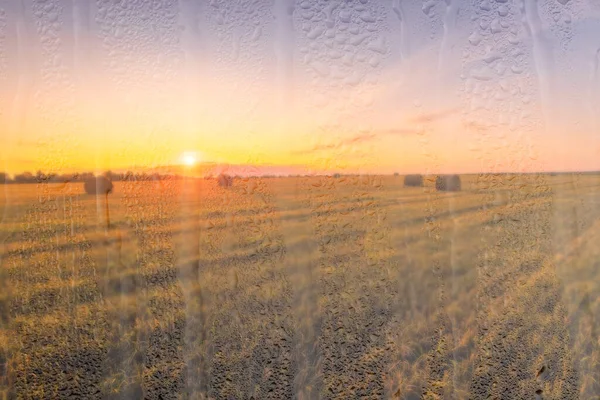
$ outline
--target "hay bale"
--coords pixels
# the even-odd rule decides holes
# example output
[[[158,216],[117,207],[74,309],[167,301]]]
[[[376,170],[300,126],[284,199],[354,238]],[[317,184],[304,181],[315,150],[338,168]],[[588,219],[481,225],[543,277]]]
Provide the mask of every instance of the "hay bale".
[[[459,176],[455,174],[452,175],[443,175],[437,176],[436,181],[436,190],[441,191],[461,191],[461,181]]]
[[[112,192],[113,188],[113,184],[111,180],[104,176],[99,176],[95,177],[91,176],[84,180],[84,189],[87,194],[92,195],[106,195]]]
[[[217,178],[218,184],[221,187],[231,187],[233,182],[233,178],[231,176],[224,174],[219,174]]]
[[[341,174],[339,173],[335,173],[333,176],[333,178],[337,179],[341,178]]]
[[[422,187],[423,185],[423,176],[419,174],[414,174],[412,175],[406,175],[404,179],[404,186],[407,187]]]

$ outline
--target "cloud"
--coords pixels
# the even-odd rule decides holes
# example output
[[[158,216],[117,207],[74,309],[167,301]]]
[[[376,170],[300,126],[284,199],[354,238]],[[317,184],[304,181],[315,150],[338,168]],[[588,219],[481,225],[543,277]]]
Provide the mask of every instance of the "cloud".
[[[336,143],[318,144],[308,149],[304,149],[293,151],[293,154],[301,155],[308,154],[315,152],[338,149],[345,146],[374,141],[386,136],[397,136],[418,134],[420,131],[415,129],[397,128],[391,128],[393,129],[378,130],[374,132],[361,132],[361,133],[348,138],[343,139]]]
[[[394,129],[390,129],[382,131],[381,132],[382,135],[394,135],[398,136],[403,135],[410,135],[419,134],[422,130],[418,129],[398,128]]]
[[[490,125],[488,125],[475,121],[468,121],[464,123],[464,127],[478,131],[482,131],[486,130],[490,128]]]
[[[447,118],[447,117],[460,111],[459,107],[453,107],[448,109],[430,112],[431,113],[425,113],[412,118],[409,120],[413,123],[428,123]]]
[[[293,151],[291,152],[294,154],[298,155],[302,155],[309,154],[314,152],[326,150],[330,150],[335,148],[339,146],[338,145],[332,144],[318,144],[309,149],[304,149]]]

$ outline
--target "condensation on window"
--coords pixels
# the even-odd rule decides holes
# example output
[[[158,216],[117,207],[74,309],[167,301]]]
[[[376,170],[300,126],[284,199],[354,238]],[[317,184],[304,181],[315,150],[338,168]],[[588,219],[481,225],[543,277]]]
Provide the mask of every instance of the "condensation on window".
[[[0,0],[0,391],[2,398],[229,399],[522,399],[592,399],[600,396],[600,257],[600,3],[596,0]]]

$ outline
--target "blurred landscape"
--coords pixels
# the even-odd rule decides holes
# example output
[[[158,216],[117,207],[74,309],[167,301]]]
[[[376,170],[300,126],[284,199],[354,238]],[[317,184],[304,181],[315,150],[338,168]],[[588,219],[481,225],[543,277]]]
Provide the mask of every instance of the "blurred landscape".
[[[192,178],[117,182],[110,196],[83,195],[82,183],[3,185],[1,348],[3,394],[9,398],[403,398],[594,398],[600,393],[597,318],[599,311],[599,174],[508,174],[462,175],[462,192],[436,192],[433,177],[425,176],[423,187],[404,187],[402,176],[357,175],[234,179],[232,187],[219,187],[216,180]]]
[[[600,399],[600,253],[600,171],[600,153],[600,1],[589,0],[0,0],[0,399]]]

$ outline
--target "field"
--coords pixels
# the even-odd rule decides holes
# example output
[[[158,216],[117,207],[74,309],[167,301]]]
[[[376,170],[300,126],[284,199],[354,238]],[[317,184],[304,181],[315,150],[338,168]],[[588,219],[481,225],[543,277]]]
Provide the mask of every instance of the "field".
[[[463,175],[461,192],[435,192],[433,179],[425,179],[425,187],[404,188],[402,176],[357,176],[236,179],[232,188],[219,188],[212,179],[117,183],[108,199],[83,194],[82,184],[2,185],[2,204],[0,291],[0,340],[1,392],[8,398],[157,398],[268,399],[357,398],[600,399],[600,354],[597,321],[600,311],[600,175],[566,174],[558,175]]]

